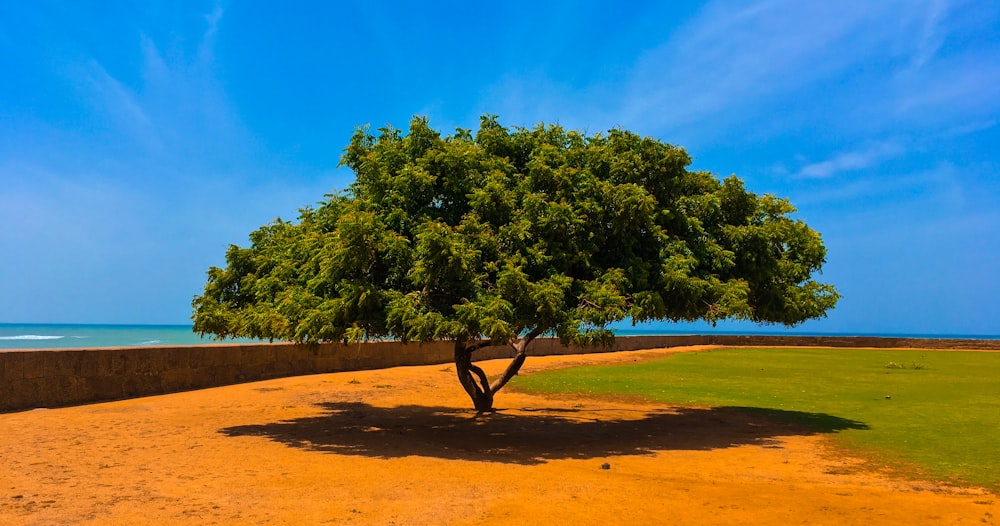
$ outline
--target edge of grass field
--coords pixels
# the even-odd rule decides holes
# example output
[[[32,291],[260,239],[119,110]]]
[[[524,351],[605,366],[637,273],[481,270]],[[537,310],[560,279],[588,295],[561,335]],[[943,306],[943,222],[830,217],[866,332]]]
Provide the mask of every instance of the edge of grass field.
[[[835,446],[864,462],[872,469],[912,480],[923,480],[939,484],[968,488],[979,487],[995,493],[1000,487],[1000,480],[988,480],[974,474],[976,470],[960,469],[947,470],[913,461],[890,444],[879,444],[849,433],[825,432],[812,426],[808,419],[796,419],[794,411],[777,412],[772,408],[747,405],[742,410],[759,410],[759,414],[779,421],[803,426],[815,432],[828,435]],[[530,373],[530,377],[543,376],[572,369],[599,370],[642,365],[667,361],[691,351],[706,352],[750,351],[761,352],[787,350],[804,350],[822,352],[834,351],[838,353],[863,352],[878,353],[883,356],[918,352],[925,353],[996,353],[996,350],[910,348],[903,349],[818,347],[806,346],[713,346],[709,348],[701,347],[693,349],[673,348],[669,354],[650,357],[637,362],[575,365],[562,368],[541,370]],[[517,391],[535,393],[560,393],[595,397],[610,396],[626,396],[657,403],[666,403],[676,406],[721,407],[734,404],[720,403],[692,403],[677,399],[669,400],[632,391],[616,392],[598,389],[576,389],[566,390],[525,386],[523,382],[518,382],[513,386]],[[904,364],[901,370],[906,370],[911,364]],[[912,366],[918,366],[917,360],[912,360]]]

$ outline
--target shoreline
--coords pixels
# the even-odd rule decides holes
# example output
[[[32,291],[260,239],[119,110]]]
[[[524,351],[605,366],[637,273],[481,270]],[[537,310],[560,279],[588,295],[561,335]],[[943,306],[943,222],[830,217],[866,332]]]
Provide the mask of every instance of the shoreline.
[[[274,343],[269,341],[240,338],[217,340],[195,334],[190,324],[83,324],[61,323],[0,323],[0,352],[38,350],[78,350],[134,347],[231,345],[236,344],[256,345]],[[799,328],[783,330],[770,327],[728,328],[677,326],[629,326],[612,327],[618,338],[649,337],[737,337],[830,338],[900,338],[938,342],[945,340],[956,340],[980,342],[1000,341],[1000,334],[932,334],[877,332],[829,332]]]

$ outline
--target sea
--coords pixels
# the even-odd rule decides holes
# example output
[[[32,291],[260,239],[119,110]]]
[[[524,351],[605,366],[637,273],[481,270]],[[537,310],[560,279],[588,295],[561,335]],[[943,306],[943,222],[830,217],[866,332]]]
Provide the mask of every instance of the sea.
[[[202,337],[193,332],[191,325],[123,325],[73,324],[22,324],[0,323],[0,350],[25,349],[91,348],[114,347],[199,345],[223,343],[254,343],[260,341],[244,338],[219,340],[211,337]],[[721,330],[713,328],[656,325],[652,326],[629,326],[615,327],[615,333],[621,336],[642,335],[727,334],[756,334],[830,336],[873,336],[929,338],[1000,339],[1000,335],[874,333],[831,333],[776,329],[766,330]]]
[[[134,346],[161,346],[198,345],[218,343],[252,343],[256,341],[246,338],[219,340],[209,337],[201,337],[192,331],[192,325],[114,325],[84,324],[6,324],[0,323],[0,350],[23,349],[92,348]]]

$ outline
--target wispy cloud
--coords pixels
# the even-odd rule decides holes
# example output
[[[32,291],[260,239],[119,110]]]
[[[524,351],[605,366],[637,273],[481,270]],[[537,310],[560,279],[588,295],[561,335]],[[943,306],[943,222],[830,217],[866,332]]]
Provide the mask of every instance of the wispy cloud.
[[[853,151],[843,152],[825,160],[805,165],[795,174],[800,178],[816,178],[821,179],[835,176],[844,172],[855,171],[867,168],[885,160],[905,153],[904,148],[895,142],[884,142]]]
[[[137,93],[112,76],[97,60],[91,58],[79,63],[68,65],[65,72],[77,87],[85,102],[96,115],[98,121],[105,121],[119,133],[123,133],[151,148],[158,149],[160,145],[155,129],[155,125]]]
[[[932,0],[924,13],[922,26],[920,32],[920,37],[916,44],[910,63],[911,68],[919,69],[933,57],[945,40],[945,32],[942,26],[942,20],[946,17],[949,6],[948,0]]]
[[[983,176],[984,167],[959,165],[946,161],[942,161],[926,169],[909,170],[891,169],[873,169],[876,175],[846,179],[801,179],[794,202],[799,206],[816,209],[833,207],[839,210],[841,219],[851,216],[870,218],[868,214],[883,215],[893,215],[892,210],[934,209],[938,215],[955,217],[964,216],[975,210],[993,209],[993,213],[1000,213],[1000,207],[984,205],[984,199],[973,190]],[[986,188],[979,188],[988,195],[993,190]],[[851,213],[844,213],[845,206]]]
[[[703,141],[709,128],[717,138],[720,131],[752,129],[756,134],[782,133],[782,123],[795,126],[815,127],[818,121],[852,134],[854,129],[887,130],[903,115],[921,114],[931,126],[952,125],[952,118],[965,118],[975,104],[999,107],[1000,97],[991,90],[1000,80],[995,68],[982,68],[990,57],[972,56],[962,48],[941,51],[950,38],[967,39],[979,29],[969,29],[969,7],[942,0],[888,0],[881,2],[850,0],[834,3],[767,0],[750,3],[722,0],[711,2],[657,46],[638,56],[622,77],[581,86],[536,73],[518,76],[504,75],[483,96],[526,122],[570,118],[596,127],[623,126],[656,134]],[[948,109],[954,106],[967,110],[953,116]]]
[[[116,156],[136,158],[154,158],[178,168],[195,161],[218,160],[227,162],[244,157],[251,139],[249,134],[241,125],[216,77],[214,52],[216,35],[225,12],[218,5],[202,16],[200,32],[193,35],[194,47],[186,52],[173,41],[159,42],[151,35],[166,32],[171,40],[180,38],[173,32],[151,27],[139,28],[134,43],[141,59],[131,63],[114,65],[117,76],[94,56],[79,58],[65,65],[64,72],[70,82],[78,87],[80,102],[90,114],[90,118],[109,138],[107,144],[117,146]],[[105,155],[110,152],[92,152]]]
[[[1000,111],[1000,93],[995,89],[1000,82],[1000,52],[992,55],[967,57],[924,68],[921,74],[902,76],[898,80],[900,94],[895,106],[897,114],[903,117],[938,120],[953,115],[959,117],[981,117]]]
[[[977,120],[956,125],[944,130],[941,134],[942,137],[959,137],[972,134],[991,129],[997,125],[998,121],[995,119],[989,119],[985,120]]]
[[[802,85],[822,79],[850,63],[857,49],[872,46],[876,34],[862,31],[881,15],[878,3],[846,9],[840,4],[767,1],[749,5],[729,2],[713,2],[668,41],[645,55],[637,64],[628,89],[628,102],[623,107],[630,120],[672,126],[694,122],[704,117],[753,106],[753,101],[790,92]]]
[[[218,28],[220,22],[223,18],[224,10],[220,4],[216,4],[210,12],[203,15],[205,21],[207,26],[202,35],[198,46],[196,62],[201,65],[211,65],[214,61],[214,53]]]

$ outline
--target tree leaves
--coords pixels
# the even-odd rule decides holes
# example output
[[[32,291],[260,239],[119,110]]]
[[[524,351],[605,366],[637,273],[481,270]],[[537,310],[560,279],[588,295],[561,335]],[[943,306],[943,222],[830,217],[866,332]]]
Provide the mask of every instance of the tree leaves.
[[[690,160],[684,149],[617,129],[590,137],[555,126],[507,129],[488,114],[475,134],[463,129],[443,138],[424,118],[413,118],[406,133],[390,128],[356,130],[340,161],[357,176],[347,193],[329,195],[317,208],[304,208],[297,223],[277,221],[250,234],[250,247],[230,247],[225,268],[210,268],[204,293],[193,300],[195,329],[203,334],[312,341],[393,338],[422,341],[441,339],[508,343],[529,332],[555,334],[567,342],[607,341],[612,335],[605,328],[614,321],[747,319],[762,323],[792,324],[824,315],[840,298],[833,287],[810,280],[826,259],[821,236],[790,216],[795,210],[785,199],[749,192],[735,175],[720,181],[710,173],[686,170]]]

